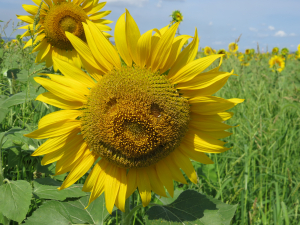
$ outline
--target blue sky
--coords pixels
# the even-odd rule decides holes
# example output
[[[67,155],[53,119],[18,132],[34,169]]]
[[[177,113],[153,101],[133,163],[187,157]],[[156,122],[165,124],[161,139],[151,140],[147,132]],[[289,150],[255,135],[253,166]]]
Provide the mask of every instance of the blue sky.
[[[266,51],[267,45],[269,50],[276,46],[281,47],[288,47],[291,51],[295,51],[300,41],[300,15],[299,11],[300,7],[300,0],[294,0],[207,0],[203,1],[199,0],[108,0],[104,10],[112,10],[112,13],[105,18],[116,21],[125,10],[126,7],[140,28],[141,34],[152,28],[160,28],[166,26],[170,21],[171,17],[169,17],[173,10],[180,10],[184,16],[184,20],[180,25],[180,33],[194,36],[195,27],[197,27],[200,40],[200,47],[210,46],[217,50],[223,48],[227,49],[230,42],[233,42],[242,34],[239,44],[239,50],[243,51],[247,48],[257,48],[257,41],[262,51]],[[35,4],[30,0],[0,0],[0,20],[7,21],[11,19],[17,24],[18,20],[15,15],[27,15],[21,4]],[[12,32],[11,23],[5,31],[8,35]],[[19,30],[12,35],[21,34],[23,30]],[[113,31],[115,23],[111,24]]]

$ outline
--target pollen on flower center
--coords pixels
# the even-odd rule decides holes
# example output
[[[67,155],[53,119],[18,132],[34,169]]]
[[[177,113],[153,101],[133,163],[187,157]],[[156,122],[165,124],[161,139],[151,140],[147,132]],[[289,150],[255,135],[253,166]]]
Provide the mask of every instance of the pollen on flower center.
[[[44,19],[43,23],[45,31],[46,39],[51,45],[60,49],[67,50],[72,50],[73,46],[65,35],[65,31],[72,33],[78,37],[85,41],[85,36],[83,27],[81,22],[85,22],[88,18],[84,10],[79,6],[70,2],[64,2],[59,4],[51,6]]]
[[[147,167],[157,162],[168,155],[178,147],[188,128],[189,116],[189,106],[187,100],[179,96],[177,91],[164,75],[157,73],[153,73],[146,69],[125,67],[120,70],[113,71],[109,74],[105,75],[91,91],[87,105],[82,118],[82,133],[91,150],[95,152],[112,163],[124,168],[128,168]]]

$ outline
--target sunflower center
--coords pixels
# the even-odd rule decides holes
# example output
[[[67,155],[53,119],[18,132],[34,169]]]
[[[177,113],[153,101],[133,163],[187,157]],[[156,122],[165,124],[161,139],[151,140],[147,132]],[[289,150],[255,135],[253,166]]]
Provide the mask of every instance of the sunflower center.
[[[153,73],[146,69],[125,67],[117,71],[113,71],[103,77],[91,91],[87,105],[82,118],[82,133],[91,150],[95,152],[115,165],[125,168],[131,168],[146,167],[156,163],[160,160],[167,156],[178,147],[188,128],[189,116],[189,108],[188,101],[180,96],[174,87],[165,76],[158,73]]]
[[[47,41],[53,46],[65,50],[72,50],[73,46],[65,35],[65,31],[72,33],[81,39],[85,41],[86,40],[83,27],[82,22],[85,22],[88,17],[85,12],[81,7],[70,2],[64,2],[59,4],[51,6],[51,7],[44,19],[43,26],[44,24],[45,33]]]

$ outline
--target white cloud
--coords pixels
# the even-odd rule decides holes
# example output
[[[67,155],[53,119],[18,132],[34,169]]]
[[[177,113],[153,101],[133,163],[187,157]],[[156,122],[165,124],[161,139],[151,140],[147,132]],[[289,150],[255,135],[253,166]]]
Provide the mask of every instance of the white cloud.
[[[290,33],[290,36],[296,36],[296,34],[294,33]]]
[[[249,30],[255,32],[259,31],[256,29],[257,28],[249,27]]]
[[[290,45],[290,47],[294,47],[296,45]]]
[[[159,8],[160,8],[162,4],[162,0],[159,0],[156,6]]]
[[[213,43],[213,44],[218,45],[220,45],[224,43],[221,41],[216,41],[214,42]]]
[[[274,30],[276,29],[272,26],[268,26],[268,29],[270,30]]]
[[[288,35],[283,31],[281,30],[277,32],[276,32],[274,36],[280,37],[284,37]]]
[[[211,22],[209,22],[210,27],[213,23],[212,20]]]
[[[123,6],[121,7],[128,5],[126,6],[131,5],[132,5],[140,7],[144,6],[145,3],[149,1],[147,0],[108,0],[106,1],[108,4],[112,4],[118,6]]]
[[[236,31],[236,28],[232,28],[232,31]]]

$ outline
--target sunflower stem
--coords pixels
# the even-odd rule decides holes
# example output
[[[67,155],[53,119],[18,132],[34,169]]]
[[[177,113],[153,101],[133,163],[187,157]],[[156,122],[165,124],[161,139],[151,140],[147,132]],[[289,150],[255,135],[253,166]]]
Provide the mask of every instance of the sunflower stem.
[[[129,203],[129,198],[128,198],[125,204],[125,213],[122,214],[122,225],[129,225],[131,220],[131,218],[137,210],[143,207],[143,205],[141,204],[136,206],[130,211],[131,210],[126,211],[126,205],[128,200]],[[157,204],[153,203],[149,203],[148,206],[158,206]]]
[[[130,201],[132,197],[131,196],[126,200],[125,205],[125,212],[122,212],[122,225],[129,225],[130,223],[130,221],[131,217],[129,216],[130,212]]]

